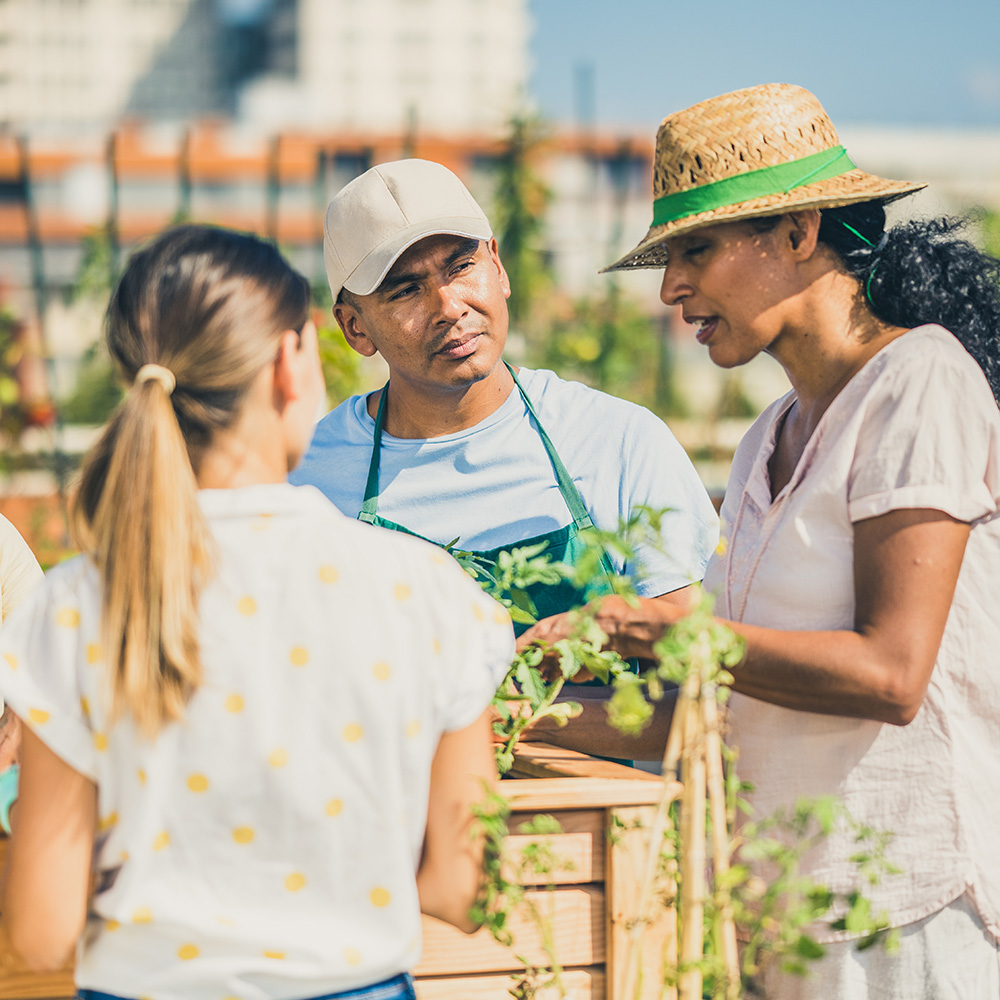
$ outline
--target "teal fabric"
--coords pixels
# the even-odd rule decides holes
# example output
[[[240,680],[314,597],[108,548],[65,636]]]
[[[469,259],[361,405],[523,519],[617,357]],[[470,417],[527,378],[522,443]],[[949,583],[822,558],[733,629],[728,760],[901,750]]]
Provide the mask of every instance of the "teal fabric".
[[[19,765],[14,764],[0,775],[0,827],[5,833],[10,834],[10,809],[18,797],[19,787]]]

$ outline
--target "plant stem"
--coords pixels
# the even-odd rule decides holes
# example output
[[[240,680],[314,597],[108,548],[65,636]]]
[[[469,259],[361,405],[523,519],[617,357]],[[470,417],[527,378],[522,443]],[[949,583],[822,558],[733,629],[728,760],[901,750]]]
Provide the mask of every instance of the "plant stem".
[[[738,950],[729,888],[717,887],[729,869],[730,851],[722,758],[722,750],[715,685],[707,685],[703,688],[701,701],[705,727],[705,745],[708,797],[712,820],[712,850],[714,874],[717,885],[715,892],[722,953],[726,971],[725,1000],[738,1000],[741,983]]]
[[[701,962],[704,956],[705,845],[706,801],[706,785],[704,725],[700,702],[701,674],[700,657],[684,684],[693,708],[686,713],[682,758],[681,839],[681,927],[680,972],[678,987],[679,1000],[702,1000],[702,975]]]

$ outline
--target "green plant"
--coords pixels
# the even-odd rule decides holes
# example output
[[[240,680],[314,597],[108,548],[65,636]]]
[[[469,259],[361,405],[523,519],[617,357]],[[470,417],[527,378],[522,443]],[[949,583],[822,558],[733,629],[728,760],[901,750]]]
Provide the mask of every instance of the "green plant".
[[[639,732],[650,723],[653,702],[675,691],[677,700],[663,760],[663,793],[649,836],[650,849],[640,888],[640,904],[628,931],[632,954],[626,954],[625,997],[638,996],[638,945],[656,907],[677,902],[680,951],[664,956],[664,982],[678,986],[680,1000],[700,1000],[704,997],[734,1000],[753,991],[762,956],[769,954],[791,972],[800,973],[825,950],[810,933],[817,920],[858,935],[860,949],[880,943],[891,950],[896,940],[884,914],[874,913],[863,889],[896,872],[885,856],[892,835],[855,824],[835,798],[801,800],[792,811],[747,821],[733,838],[736,811],[748,809],[745,794],[751,789],[737,777],[734,757],[721,741],[718,706],[725,702],[743,651],[743,641],[714,617],[712,599],[704,594],[693,611],[671,628],[655,646],[656,664],[641,675],[631,674],[617,655],[602,648],[607,638],[596,624],[593,605],[577,609],[569,637],[549,646],[528,645],[516,658],[495,699],[500,769],[510,768],[517,739],[535,719],[550,715],[565,724],[577,707],[555,701],[567,679],[585,669],[615,686],[607,709],[612,722],[624,732]],[[638,546],[658,537],[662,512],[641,510],[617,532],[588,531],[586,550],[576,568],[548,561],[539,546],[515,549],[489,569],[458,552],[469,572],[521,622],[533,622],[535,609],[525,589],[538,582],[552,584],[571,578],[577,586],[597,577],[601,551],[609,549],[633,558]],[[502,942],[511,908],[524,904],[523,890],[504,879],[502,862],[505,819],[499,796],[489,812],[488,879],[478,916]],[[835,823],[848,824],[858,848],[849,860],[858,873],[858,885],[840,896],[800,874],[800,861],[809,849],[830,833]],[[548,970],[528,969],[513,996],[533,997],[541,977],[558,986],[558,959],[550,950]],[[751,863],[766,862],[773,874],[766,884],[752,874]],[[527,852],[533,864],[547,864],[544,844]],[[747,942],[740,957],[736,944],[736,924],[742,926]],[[626,597],[634,593],[629,580],[621,580],[615,589]],[[706,885],[706,868],[711,867],[711,883]],[[543,660],[558,667],[543,670]]]
[[[514,855],[506,849],[510,803],[500,794],[487,788],[483,802],[474,808],[474,836],[484,837],[484,861],[485,877],[479,897],[470,914],[475,923],[487,928],[494,939],[507,947],[514,946],[508,920],[515,911],[522,908],[538,930],[542,949],[549,960],[548,967],[537,967],[522,956],[517,956],[525,970],[516,976],[509,993],[515,1000],[531,1000],[540,989],[556,986],[562,996],[561,967],[556,956],[552,922],[526,891],[523,884],[529,874],[551,876],[557,869],[570,867],[570,861],[555,854],[550,837],[562,832],[562,827],[552,816],[540,814],[516,828],[517,833],[545,838],[531,841]],[[555,887],[549,882],[548,890]]]

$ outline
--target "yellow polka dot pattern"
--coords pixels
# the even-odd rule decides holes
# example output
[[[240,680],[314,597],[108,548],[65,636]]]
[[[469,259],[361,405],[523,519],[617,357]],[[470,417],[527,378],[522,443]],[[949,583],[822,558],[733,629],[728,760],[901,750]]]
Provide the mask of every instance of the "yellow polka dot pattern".
[[[241,695],[235,693],[230,695],[226,698],[225,707],[227,711],[233,714],[236,714],[242,711],[244,707],[244,700]]]
[[[370,900],[373,905],[380,908],[387,906],[391,900],[391,895],[384,887],[375,887],[370,893]]]
[[[102,833],[106,832],[116,825],[118,822],[119,817],[117,812],[111,812],[106,816],[98,820],[98,830]]]
[[[297,872],[289,875],[285,880],[285,888],[290,892],[296,892],[302,889],[306,883],[305,876],[301,873]]]
[[[287,764],[288,758],[287,751],[282,748],[277,748],[269,755],[269,762],[271,766],[276,768],[281,767]]]
[[[144,769],[137,769],[137,776],[140,783],[145,784],[147,779],[147,775]]]
[[[187,787],[193,792],[200,793],[205,791],[209,786],[209,782],[206,776],[202,774],[191,774],[187,780]]]
[[[297,646],[292,648],[289,655],[290,661],[294,666],[301,667],[306,665],[309,660],[309,652],[305,647]]]
[[[80,703],[81,709],[85,717],[89,719],[90,713],[90,706],[89,701],[86,696],[81,696]]]
[[[89,643],[86,648],[86,655],[88,663],[93,665],[99,662],[103,659],[103,652],[101,646],[96,643]]]
[[[335,583],[339,577],[338,571],[331,565],[327,565],[320,566],[319,574],[320,580],[325,583],[330,584]]]
[[[59,611],[56,619],[58,625],[67,628],[77,628],[80,623],[80,614],[77,609],[69,608],[64,608]]]
[[[151,923],[153,919],[150,909],[146,907],[141,907],[134,911],[132,918],[132,922],[138,924],[144,924]]]
[[[396,600],[401,602],[409,599],[412,593],[411,588],[406,584],[400,583],[395,586],[394,592]]]
[[[155,839],[153,843],[153,850],[158,851],[162,850],[170,844],[170,837],[168,832],[162,831]]]
[[[186,961],[194,959],[198,957],[200,952],[197,946],[193,944],[184,944],[178,949],[177,954],[180,959]]]
[[[347,963],[352,966],[355,966],[361,963],[362,957],[359,951],[354,948],[346,948],[344,951],[344,958]]]
[[[233,832],[233,839],[240,844],[247,844],[253,841],[255,834],[253,828],[246,826],[237,827]]]
[[[436,654],[440,654],[442,649],[441,643],[439,639],[435,638],[433,641],[433,649]]]
[[[510,624],[510,619],[509,614],[500,606],[498,604],[494,610],[494,620],[499,625],[505,625]]]
[[[419,720],[413,720],[406,725],[405,733],[408,738],[414,738],[419,735],[421,727]]]
[[[8,665],[12,670],[18,669],[18,662],[17,657],[10,653],[4,653],[4,659]]]
[[[108,738],[106,734],[102,732],[95,732],[93,735],[93,742],[96,749],[102,752],[106,750],[108,745]]]
[[[105,930],[109,932],[113,932],[118,930],[121,926],[120,922],[114,919],[109,919],[105,921]]]
[[[340,814],[343,808],[343,804],[342,800],[338,798],[334,798],[329,801],[326,806],[326,812],[329,817],[334,817]]]
[[[345,726],[343,732],[343,736],[344,740],[350,743],[358,742],[363,737],[363,730],[360,724],[352,723]]]
[[[35,708],[30,708],[28,714],[30,721],[39,725],[46,723],[50,718],[50,712]]]
[[[479,604],[474,604],[472,608],[473,614],[477,621],[482,622],[484,621],[485,617],[483,610]]]
[[[381,661],[373,665],[373,673],[376,679],[383,681],[388,679],[391,674],[391,669],[388,663]]]
[[[251,616],[255,614],[257,609],[256,601],[251,596],[244,596],[238,601],[237,608],[239,613],[245,616]]]
[[[273,950],[265,950],[263,953],[264,957],[277,960],[283,960],[285,957],[285,952]]]

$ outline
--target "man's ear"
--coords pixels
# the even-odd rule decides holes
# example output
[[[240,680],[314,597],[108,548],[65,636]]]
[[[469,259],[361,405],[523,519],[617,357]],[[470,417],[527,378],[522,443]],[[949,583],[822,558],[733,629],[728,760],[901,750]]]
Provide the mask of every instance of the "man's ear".
[[[509,279],[499,255],[497,240],[494,236],[487,242],[487,247],[492,261],[498,272],[501,285],[505,298],[509,298],[511,291]]]
[[[378,350],[365,331],[365,324],[360,313],[357,308],[345,302],[341,302],[333,305],[333,314],[348,343],[356,352],[365,357],[373,357]]]
[[[787,245],[794,256],[800,260],[804,261],[812,257],[816,250],[821,217],[819,210],[814,208],[795,212],[787,213],[786,217],[789,221],[789,226],[786,232]]]

